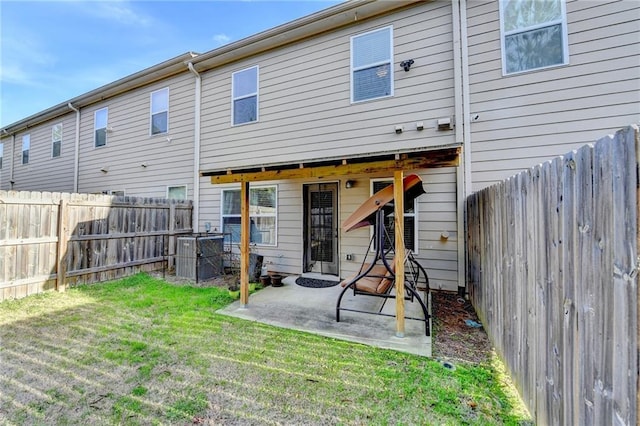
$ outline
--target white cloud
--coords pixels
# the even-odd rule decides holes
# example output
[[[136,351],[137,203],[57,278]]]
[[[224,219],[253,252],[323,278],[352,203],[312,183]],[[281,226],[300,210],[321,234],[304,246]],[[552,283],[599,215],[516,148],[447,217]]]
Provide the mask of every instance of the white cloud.
[[[133,5],[126,1],[93,1],[84,3],[86,13],[105,20],[125,25],[144,27],[150,27],[153,23],[153,19],[149,16],[134,9]]]
[[[231,41],[231,37],[225,34],[217,34],[212,37],[212,38],[214,42],[218,44],[218,46],[221,46],[227,44]]]

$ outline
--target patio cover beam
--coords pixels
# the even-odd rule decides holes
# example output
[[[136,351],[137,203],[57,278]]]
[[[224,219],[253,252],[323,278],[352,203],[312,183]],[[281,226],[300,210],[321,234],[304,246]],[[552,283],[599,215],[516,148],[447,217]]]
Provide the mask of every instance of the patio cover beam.
[[[419,155],[400,154],[394,159],[386,159],[375,161],[364,161],[351,159],[347,159],[328,165],[315,165],[311,163],[290,164],[275,166],[271,169],[259,168],[236,170],[224,170],[203,172],[202,176],[210,176],[212,184],[267,181],[271,180],[294,179],[324,178],[348,175],[382,172],[394,172],[398,170],[405,170],[422,169],[457,166],[459,162],[460,147],[454,147],[419,153]]]
[[[249,256],[250,234],[249,198],[249,182],[243,182],[241,185],[241,227],[240,240],[241,238],[240,251],[240,303],[244,308],[248,304],[249,292]]]

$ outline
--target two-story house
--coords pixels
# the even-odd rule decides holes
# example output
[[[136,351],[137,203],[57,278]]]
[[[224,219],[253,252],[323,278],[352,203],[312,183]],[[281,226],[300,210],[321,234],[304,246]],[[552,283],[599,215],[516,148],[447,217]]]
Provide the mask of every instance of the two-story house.
[[[522,1],[386,1],[364,0],[344,3],[199,55],[188,53],[95,90],[1,129],[0,189],[123,193],[128,195],[186,197],[194,200],[194,221],[199,231],[225,231],[239,242],[241,196],[240,182],[248,182],[252,242],[273,271],[288,273],[320,272],[345,276],[356,270],[369,246],[371,232],[367,227],[345,234],[339,226],[370,194],[393,181],[396,169],[421,176],[427,193],[405,208],[405,244],[428,269],[432,287],[450,290],[464,289],[464,201],[467,194],[556,155],[560,155],[640,119],[639,5],[635,2]]]

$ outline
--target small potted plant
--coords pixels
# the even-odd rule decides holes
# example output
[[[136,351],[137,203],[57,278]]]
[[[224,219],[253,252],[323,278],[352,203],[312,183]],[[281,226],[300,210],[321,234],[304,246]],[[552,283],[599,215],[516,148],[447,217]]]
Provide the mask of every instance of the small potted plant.
[[[240,288],[238,284],[236,283],[232,284],[230,284],[228,288],[228,294],[234,299],[238,299],[240,295]]]
[[[270,276],[271,280],[271,285],[274,287],[279,287],[283,285],[282,282],[283,276],[279,274],[274,274]]]

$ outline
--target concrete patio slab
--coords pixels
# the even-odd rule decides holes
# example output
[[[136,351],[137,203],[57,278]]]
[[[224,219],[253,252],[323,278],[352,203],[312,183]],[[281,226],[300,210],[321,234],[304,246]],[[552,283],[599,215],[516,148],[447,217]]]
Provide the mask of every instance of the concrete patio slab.
[[[342,289],[341,285],[325,288],[313,288],[303,287],[295,283],[297,276],[289,276],[284,279],[282,288],[269,286],[251,295],[248,304],[243,308],[238,300],[217,312],[221,314],[255,321],[280,327],[309,332],[333,338],[356,342],[376,347],[390,349],[430,357],[432,352],[431,338],[425,334],[425,325],[423,321],[405,319],[405,333],[403,337],[396,337],[396,321],[394,317],[390,317],[345,311],[341,311],[341,321],[336,323],[336,303]],[[383,302],[382,298],[363,296],[355,296],[348,290],[343,299],[342,306],[362,310],[378,310]],[[418,303],[405,301],[405,316],[422,317],[422,311]],[[382,312],[391,314],[395,313],[395,299],[389,299]],[[322,277],[328,280],[332,278]]]

